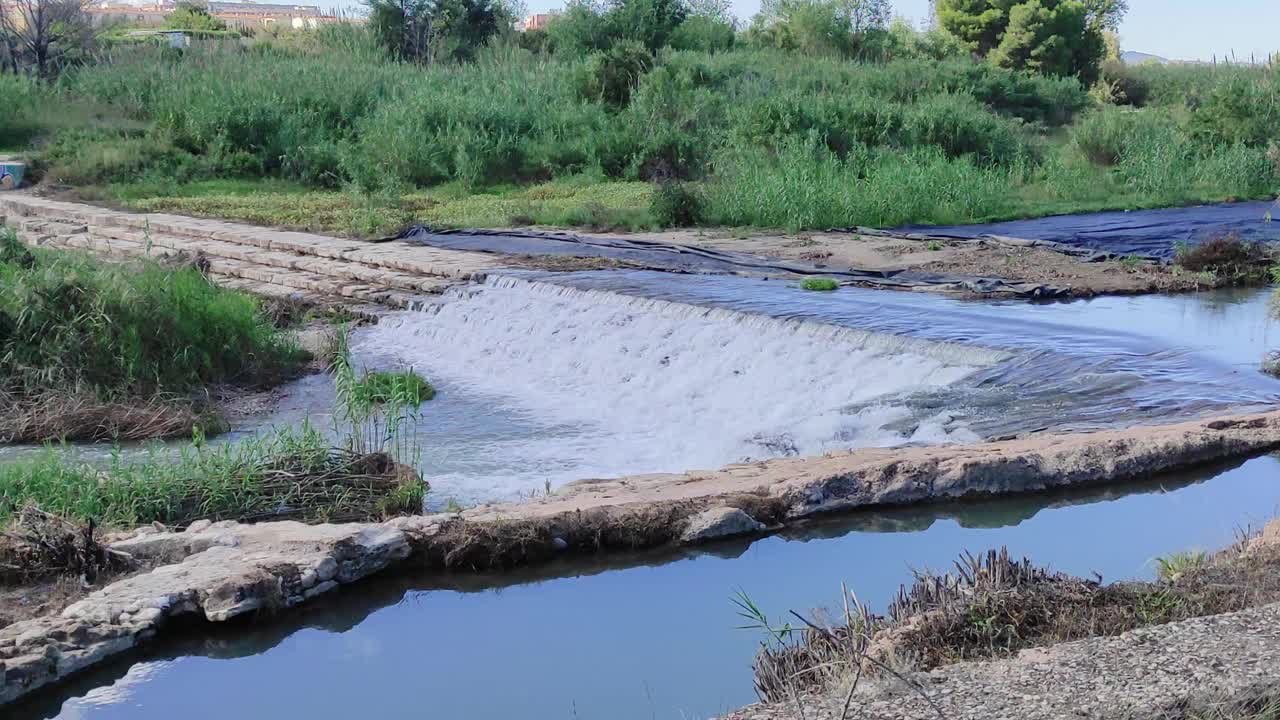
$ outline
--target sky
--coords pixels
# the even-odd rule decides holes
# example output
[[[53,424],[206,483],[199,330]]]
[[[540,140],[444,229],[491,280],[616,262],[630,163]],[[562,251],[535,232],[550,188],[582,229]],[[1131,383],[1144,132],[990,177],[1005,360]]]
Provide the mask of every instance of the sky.
[[[1193,60],[1208,60],[1235,52],[1238,59],[1245,60],[1251,53],[1261,58],[1280,50],[1280,0],[1130,0],[1130,10],[1121,29],[1122,49],[1151,53],[1172,59]],[[893,0],[897,15],[916,21],[924,20],[928,14],[928,0]],[[734,12],[740,20],[747,21],[759,9],[759,0],[732,0]],[[530,12],[540,12],[564,6],[563,0],[525,0]]]

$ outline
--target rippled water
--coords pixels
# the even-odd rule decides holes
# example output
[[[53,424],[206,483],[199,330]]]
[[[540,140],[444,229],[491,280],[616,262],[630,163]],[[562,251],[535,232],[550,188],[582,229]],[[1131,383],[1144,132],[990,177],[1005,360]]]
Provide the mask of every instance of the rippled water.
[[[831,448],[962,441],[1046,428],[1078,428],[1170,420],[1229,407],[1259,407],[1277,400],[1280,384],[1256,370],[1274,331],[1265,309],[1267,291],[1225,291],[1177,297],[1108,298],[1067,304],[977,303],[936,296],[844,288],[834,293],[802,292],[794,283],[723,276],[676,276],[651,272],[591,272],[492,279],[485,285],[460,290],[432,312],[401,313],[361,332],[354,347],[377,365],[411,365],[443,386],[440,398],[427,408],[424,467],[440,497],[469,501],[517,495],[578,478],[709,468],[741,460],[788,454],[818,454]]]

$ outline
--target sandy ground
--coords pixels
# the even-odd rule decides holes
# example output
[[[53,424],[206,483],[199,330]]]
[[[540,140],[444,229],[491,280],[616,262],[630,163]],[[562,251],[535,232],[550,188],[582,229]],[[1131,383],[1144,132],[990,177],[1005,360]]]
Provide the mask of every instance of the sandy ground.
[[[659,233],[640,233],[632,237],[704,246],[711,248],[841,267],[869,269],[905,269],[946,274],[995,277],[1007,280],[1040,283],[1069,289],[1077,296],[1189,291],[1207,287],[1204,277],[1155,263],[1110,261],[1089,262],[1047,249],[1018,247],[987,241],[952,241],[933,244],[923,241],[860,236],[843,233],[756,234],[720,230],[687,230]]]

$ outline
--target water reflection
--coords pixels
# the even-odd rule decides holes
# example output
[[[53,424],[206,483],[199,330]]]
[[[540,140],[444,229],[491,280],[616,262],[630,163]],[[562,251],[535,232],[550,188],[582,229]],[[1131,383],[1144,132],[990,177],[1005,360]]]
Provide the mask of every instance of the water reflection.
[[[274,621],[221,627],[151,649],[137,671],[128,660],[12,710],[12,718],[131,718],[295,717],[640,718],[706,717],[752,700],[748,667],[756,638],[737,630],[727,597],[739,587],[774,614],[833,602],[843,580],[874,605],[885,601],[913,567],[946,567],[961,549],[979,550],[1000,544],[1077,575],[1098,571],[1110,579],[1149,575],[1153,556],[1189,547],[1214,548],[1229,542],[1236,525],[1265,522],[1280,502],[1280,461],[1267,457],[1143,483],[826,518],[767,538],[682,550],[578,559],[503,574],[405,575],[370,581]],[[91,690],[111,685],[110,694]]]

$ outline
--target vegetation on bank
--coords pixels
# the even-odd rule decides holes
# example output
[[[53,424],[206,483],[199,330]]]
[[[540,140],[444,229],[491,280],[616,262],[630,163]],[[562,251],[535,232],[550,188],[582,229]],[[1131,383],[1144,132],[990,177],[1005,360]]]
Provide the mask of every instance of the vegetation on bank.
[[[0,527],[22,508],[30,505],[57,516],[106,526],[127,528],[153,522],[182,527],[198,519],[251,521],[283,519],[330,522],[371,520],[421,511],[426,486],[412,470],[399,465],[386,453],[359,453],[333,446],[328,438],[311,426],[295,430],[279,430],[254,439],[227,445],[207,446],[198,441],[174,455],[160,449],[144,455],[114,456],[107,464],[88,462],[63,449],[52,447],[34,459],[0,464]]]
[[[663,0],[622,0],[607,6],[575,5],[543,34],[456,28],[452,46],[412,47],[392,43],[426,16],[389,28],[335,27],[291,39],[201,43],[183,52],[151,47],[121,48],[64,72],[56,83],[24,88],[23,111],[0,121],[0,137],[40,139],[36,173],[95,197],[149,210],[169,210],[377,235],[414,220],[440,226],[567,225],[626,228],[707,225],[815,228],[982,221],[1106,207],[1135,208],[1273,195],[1280,187],[1280,75],[1271,67],[1126,66],[1094,56],[1106,47],[1064,58],[1062,68],[1039,67],[1028,53],[945,29],[923,34],[888,22],[887,4],[870,2],[858,21],[823,0],[772,2],[746,32],[735,32],[721,10]],[[79,127],[33,128],[52,106],[95,109]],[[1091,9],[1084,38],[1095,47],[1114,11]],[[993,28],[997,40],[1012,30]]]
[[[831,278],[819,277],[810,277],[802,280],[800,285],[802,289],[809,291],[827,292],[836,290],[839,286],[838,282]]]
[[[8,230],[0,231],[0,441],[135,439],[190,434],[195,425],[214,432],[221,423],[204,402],[209,388],[221,385],[260,387],[274,384],[295,373],[308,357],[289,335],[272,326],[256,298],[214,287],[196,269],[165,267],[150,261],[121,265],[99,262],[85,255],[26,247]]]
[[[1091,637],[1115,635],[1140,627],[1241,610],[1280,600],[1276,569],[1280,562],[1280,549],[1267,534],[1245,535],[1230,547],[1213,554],[1186,552],[1158,559],[1156,581],[1103,584],[1040,568],[1026,559],[1014,560],[1004,548],[975,557],[965,553],[950,574],[921,573],[892,600],[884,617],[872,614],[846,591],[839,618],[792,616],[796,622],[775,623],[743,593],[734,600],[741,616],[748,621],[747,629],[761,630],[765,636],[754,663],[756,692],[766,702],[791,702],[806,693],[830,690],[861,675],[893,675],[968,660],[1010,656],[1022,649]]]
[[[253,438],[225,445],[210,445],[198,430],[190,444],[173,451],[161,447],[126,456],[116,451],[107,463],[87,461],[66,448],[50,447],[32,459],[0,464],[0,528],[32,507],[53,517],[111,527],[130,527],[153,522],[182,527],[198,519],[251,521],[289,519],[325,522],[371,520],[421,511],[427,486],[413,469],[418,457],[413,432],[421,405],[435,394],[430,384],[411,370],[356,373],[344,341],[341,341],[332,368],[337,394],[334,427],[327,433],[306,422],[300,428],[277,428]]]

